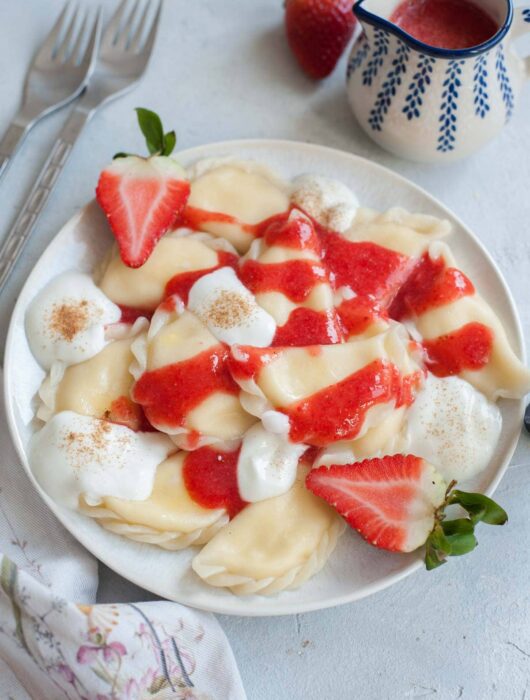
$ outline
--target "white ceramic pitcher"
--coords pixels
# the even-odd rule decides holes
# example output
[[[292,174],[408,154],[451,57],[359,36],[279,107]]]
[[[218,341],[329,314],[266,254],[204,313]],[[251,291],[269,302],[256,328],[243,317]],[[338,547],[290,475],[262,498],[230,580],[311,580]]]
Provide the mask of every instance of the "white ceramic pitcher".
[[[514,8],[512,0],[481,0],[480,6],[495,19],[499,27],[497,33],[486,42],[468,49],[450,50],[432,47],[417,40],[389,21],[400,0],[358,0],[353,9],[363,29],[354,44],[347,68],[347,90],[352,109],[363,129],[382,147],[402,157],[422,162],[449,162],[471,154],[497,135],[512,114],[524,81],[530,77],[530,57],[523,59],[514,50],[513,41],[530,30],[530,6]]]

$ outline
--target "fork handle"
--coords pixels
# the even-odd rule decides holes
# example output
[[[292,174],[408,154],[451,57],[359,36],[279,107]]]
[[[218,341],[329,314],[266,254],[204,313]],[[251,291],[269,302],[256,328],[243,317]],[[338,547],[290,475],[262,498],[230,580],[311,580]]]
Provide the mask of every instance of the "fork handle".
[[[6,170],[9,163],[12,157],[23,140],[29,129],[29,125],[22,126],[14,122],[12,122],[0,141],[0,179]]]
[[[91,114],[76,108],[72,113],[62,129],[61,136],[57,138],[51,152],[42,169],[22,209],[1,245],[0,250],[0,292],[1,292],[32,232],[44,208],[77,138]]]

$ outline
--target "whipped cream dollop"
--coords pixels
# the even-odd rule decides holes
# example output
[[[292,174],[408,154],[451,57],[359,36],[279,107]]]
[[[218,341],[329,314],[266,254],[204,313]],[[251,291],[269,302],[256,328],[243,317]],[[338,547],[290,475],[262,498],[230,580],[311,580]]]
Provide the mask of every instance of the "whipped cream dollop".
[[[297,466],[300,458],[307,448],[306,445],[292,443],[282,436],[268,432],[262,425],[258,423],[247,431],[243,439],[237,466],[238,489],[242,499],[249,502],[255,502],[283,494],[291,488],[296,478]]]
[[[238,344],[265,347],[270,345],[276,332],[276,324],[273,318],[257,304],[254,296],[240,281],[232,268],[224,267],[202,277],[194,283],[189,293],[188,309],[197,315],[217,339],[230,345]]]
[[[318,175],[303,175],[294,179],[291,201],[324,226],[338,232],[343,233],[350,227],[356,215],[359,205],[357,197],[347,186],[338,180]]]
[[[39,431],[32,437],[30,448],[30,465],[33,473],[44,490],[58,503],[75,510],[82,494],[89,505],[98,505],[106,495],[129,500],[146,500],[152,491],[157,466],[176,448],[168,437],[159,433],[150,433],[135,432],[124,426],[69,411],[64,411],[57,414]]]
[[[430,374],[408,412],[405,439],[407,444],[406,450],[431,462],[447,481],[454,479],[464,481],[484,470],[491,459],[499,439],[502,426],[502,418],[499,408],[467,382],[457,377],[438,378]]]
[[[77,364],[92,357],[101,351],[106,344],[105,327],[120,320],[121,314],[119,307],[109,300],[95,284],[88,274],[73,271],[63,273],[50,281],[39,293],[28,307],[25,321],[27,338],[32,352],[43,368],[49,369],[55,361],[61,361],[66,365]]]
[[[287,415],[279,411],[272,409],[266,410],[261,414],[261,418],[264,428],[271,433],[285,436],[289,433],[290,427],[290,421]]]

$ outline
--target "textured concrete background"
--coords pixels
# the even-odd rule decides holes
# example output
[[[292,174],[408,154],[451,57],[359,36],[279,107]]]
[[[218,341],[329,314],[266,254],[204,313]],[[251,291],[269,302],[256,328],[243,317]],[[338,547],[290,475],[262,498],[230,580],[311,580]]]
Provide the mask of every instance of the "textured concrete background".
[[[98,172],[115,150],[144,148],[132,115],[133,106],[144,105],[159,111],[167,128],[177,128],[180,148],[231,138],[270,137],[304,140],[344,149],[380,162],[417,182],[454,210],[484,241],[508,280],[519,308],[528,345],[530,338],[530,235],[529,231],[530,205],[530,85],[526,89],[513,121],[496,142],[466,162],[443,168],[413,165],[387,155],[366,139],[353,120],[344,95],[344,61],[326,82],[315,85],[299,73],[286,47],[283,34],[281,0],[166,0],[159,38],[150,68],[141,87],[97,115],[80,140],[42,219],[34,239],[0,301],[0,327],[3,337],[17,292],[41,252],[62,224],[91,197]],[[421,572],[373,597],[337,609],[290,617],[261,619],[219,617],[232,644],[250,700],[386,700],[418,698],[437,700],[522,700],[530,698],[530,503],[530,439],[523,435],[511,467],[496,494],[511,516],[505,529],[482,529],[478,551],[431,574]],[[25,69],[37,44],[62,6],[62,0],[0,0],[0,131],[17,109]],[[66,115],[66,110],[46,120],[30,137],[2,183],[1,236],[15,216]],[[101,601],[144,599],[150,596],[103,568],[100,591]],[[104,2],[107,15],[114,3]]]

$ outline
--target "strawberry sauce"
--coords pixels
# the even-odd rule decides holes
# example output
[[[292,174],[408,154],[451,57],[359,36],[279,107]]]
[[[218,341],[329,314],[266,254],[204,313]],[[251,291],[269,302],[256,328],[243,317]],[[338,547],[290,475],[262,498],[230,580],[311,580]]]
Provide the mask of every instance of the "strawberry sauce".
[[[238,256],[232,253],[225,251],[218,251],[218,265],[208,268],[179,273],[169,280],[165,289],[165,296],[167,297],[176,294],[180,297],[185,304],[187,304],[190,290],[194,283],[203,276],[223,267],[231,267],[237,270],[238,260]]]
[[[475,293],[475,289],[472,283],[462,272],[455,268],[447,267],[442,257],[433,260],[426,252],[398,293],[390,308],[389,313],[393,319],[400,320],[408,316],[422,314],[431,309],[451,303],[461,298]]]
[[[465,370],[477,371],[487,365],[490,360],[493,347],[494,334],[490,328],[482,324],[474,322],[467,324],[453,332],[431,340],[424,341],[423,346],[427,355],[426,363],[430,371],[438,377],[455,375]]]
[[[230,452],[225,452],[208,447],[204,447],[187,454],[183,467],[183,477],[185,486],[191,498],[202,507],[210,509],[225,508],[231,519],[248,504],[239,496],[237,477],[237,466],[240,449]]]
[[[302,346],[335,344],[342,341],[342,332],[334,310],[327,311],[316,311],[312,309],[302,307],[293,310],[285,324],[277,329],[272,344],[274,346]]]
[[[123,395],[112,401],[109,409],[105,412],[104,419],[110,422],[126,426],[134,431],[149,432],[156,431],[147,419],[143,410],[139,404],[133,402],[128,396]]]
[[[320,263],[304,259],[295,259],[279,263],[272,263],[263,264],[254,260],[248,260],[242,265],[239,275],[240,279],[251,292],[255,294],[277,291],[282,293],[295,303],[303,303],[316,285],[327,281],[327,271]]]
[[[335,277],[335,287],[347,286],[353,290],[356,295],[366,297],[371,295],[379,301],[391,300],[408,275],[412,264],[411,258],[371,242],[348,241],[343,237],[319,226],[319,233],[323,242],[323,260]]]
[[[498,30],[498,24],[481,7],[467,0],[404,0],[395,10],[389,20],[396,24],[409,34],[424,43],[434,47],[449,49],[464,49],[482,44],[492,37]]]
[[[312,221],[308,218],[300,216],[296,216],[288,220],[289,214],[280,214],[269,220],[267,225],[262,227],[264,239],[268,246],[276,245],[288,248],[307,251],[311,250],[320,256],[321,250],[321,242]]]
[[[396,407],[412,402],[413,395],[410,389],[411,381],[405,387],[401,373],[392,363],[382,360],[375,360],[350,376],[284,409],[279,409],[289,416],[291,426],[289,436],[295,442],[305,442],[312,445],[323,446],[338,440],[346,440],[355,438],[361,430],[368,410],[377,404],[395,402]]]
[[[354,297],[353,299],[343,301],[337,309],[337,312],[341,321],[346,337],[363,333],[370,325],[380,319],[386,320],[387,316],[385,312],[379,303],[366,297]]]
[[[235,224],[239,226],[246,232],[255,235],[255,226],[243,223],[234,217],[230,215],[219,212],[213,212],[190,206],[186,206],[181,219],[180,225],[188,227],[199,231],[204,224],[213,223]]]
[[[190,206],[186,206],[179,220],[179,225],[200,231],[205,224],[212,223],[231,224],[237,226],[247,233],[254,237],[261,237],[268,226],[279,217],[285,219],[287,214],[276,215],[256,224],[249,224],[242,222],[233,216],[219,212],[208,211],[203,209]]]
[[[142,317],[146,318],[150,320],[153,314],[152,310],[141,309],[120,304],[119,307],[121,312],[120,323],[133,324],[138,318]]]
[[[230,375],[227,365],[229,350],[223,344],[208,349],[186,360],[144,373],[133,387],[132,399],[143,406],[147,418],[153,425],[168,428],[184,427],[188,413],[216,391],[237,395],[239,388]]]
[[[240,381],[249,380],[257,377],[262,368],[276,358],[280,351],[276,349],[266,348],[261,348],[240,345],[234,347],[231,354],[228,359],[228,366],[230,373],[235,380]]]
[[[317,446],[324,446],[335,441],[355,438],[362,428],[367,411],[376,404],[394,402],[397,407],[413,403],[415,391],[422,377],[420,371],[404,377],[394,364],[384,360],[375,360],[344,379],[309,396],[287,407],[276,409],[289,416],[291,428],[289,433],[291,440]],[[240,361],[231,356],[229,360],[230,371],[234,377],[240,380],[251,379],[259,380],[259,373],[264,366],[274,359],[277,353],[271,350],[240,346],[238,350]],[[321,349],[315,345],[314,352],[318,353]]]

